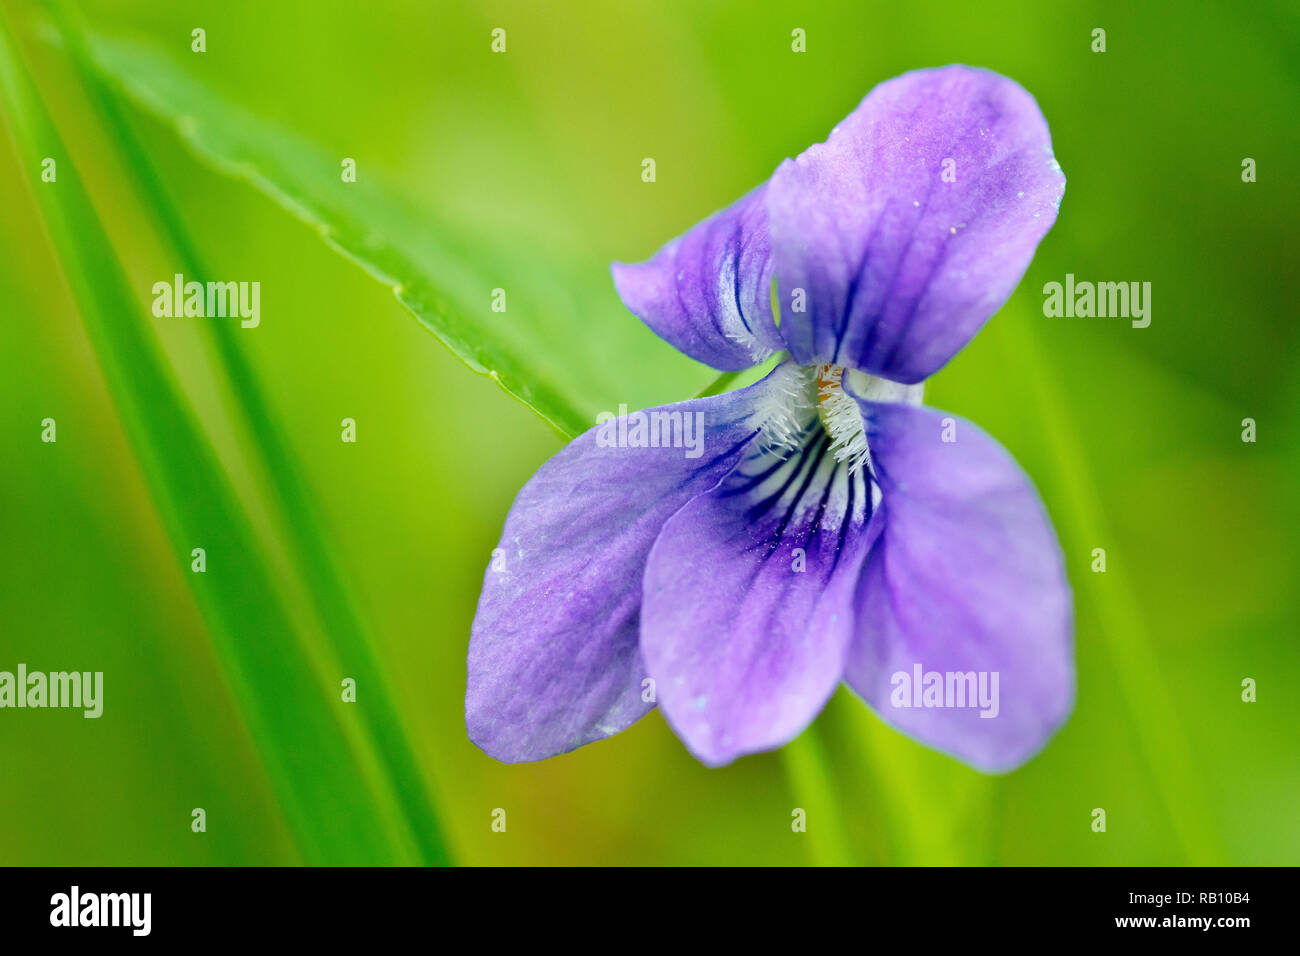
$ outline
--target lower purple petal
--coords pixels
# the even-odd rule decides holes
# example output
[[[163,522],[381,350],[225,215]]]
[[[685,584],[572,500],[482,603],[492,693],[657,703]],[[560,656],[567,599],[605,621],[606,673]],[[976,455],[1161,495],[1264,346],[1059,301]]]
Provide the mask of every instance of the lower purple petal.
[[[971,423],[921,407],[861,402],[882,499],[876,515],[881,531],[859,582],[857,631],[848,656],[845,679],[889,723],[921,741],[988,772],[1014,769],[1036,753],[1072,711],[1074,693],[1072,598],[1057,538],[1031,481],[1001,446]],[[933,699],[944,706],[926,706],[925,695],[913,686],[918,672],[924,686],[929,674],[939,674],[944,687]],[[969,701],[982,688],[987,703]]]
[[[748,389],[636,413],[596,427],[573,441],[538,471],[516,498],[485,580],[471,634],[467,665],[466,719],[469,736],[489,755],[508,762],[542,759],[621,731],[653,708],[641,686],[646,676],[638,651],[641,584],[646,558],[665,521],[690,500],[714,487],[741,459],[758,429],[755,410],[769,387],[766,380]],[[650,422],[667,427],[657,447],[637,447]]]
[[[652,552],[646,569],[642,618],[642,651],[648,671],[656,680],[659,705],[670,725],[699,759],[710,765],[726,764],[740,755],[777,747],[793,738],[814,718],[841,680],[845,654],[852,635],[854,589],[869,543],[865,534],[870,507],[869,492],[861,472],[851,475],[831,455],[827,438],[814,414],[806,427],[804,445],[785,458],[756,449],[717,489],[692,501],[666,524]]]

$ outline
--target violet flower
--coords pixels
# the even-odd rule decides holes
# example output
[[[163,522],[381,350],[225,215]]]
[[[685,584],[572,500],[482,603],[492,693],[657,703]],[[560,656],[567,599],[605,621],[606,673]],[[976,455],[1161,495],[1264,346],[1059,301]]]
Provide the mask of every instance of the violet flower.
[[[711,766],[782,745],[809,725],[842,680],[897,729],[978,768],[993,771],[1016,767],[1038,751],[1071,710],[1073,700],[1072,601],[1057,538],[1032,483],[1005,450],[974,425],[919,405],[924,380],[944,365],[1010,296],[1055,217],[1065,188],[1045,120],[1023,87],[990,71],[951,66],[908,73],[880,85],[820,144],[781,164],[769,181],[672,242],[645,264],[612,266],[618,292],[629,309],[680,351],[721,371],[747,369],[783,351],[789,356],[754,386],[606,421],[573,441],[523,487],[506,521],[498,556],[486,574],[468,651],[467,729],[486,754],[509,762],[542,759],[622,731],[656,705],[695,757]],[[998,702],[972,701],[991,684]]]

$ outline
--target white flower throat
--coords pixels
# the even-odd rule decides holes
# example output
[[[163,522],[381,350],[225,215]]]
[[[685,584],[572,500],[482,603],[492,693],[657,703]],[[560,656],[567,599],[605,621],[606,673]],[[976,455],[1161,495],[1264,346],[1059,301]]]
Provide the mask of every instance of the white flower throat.
[[[841,366],[827,364],[807,367],[792,366],[785,381],[780,383],[779,393],[784,400],[781,409],[768,417],[763,429],[765,442],[773,451],[792,450],[802,443],[811,424],[809,415],[813,410],[830,442],[829,450],[838,462],[846,463],[850,474],[872,465],[866,426],[858,399],[880,402],[897,402],[920,405],[924,384],[906,385]]]
[[[838,462],[847,462],[850,473],[854,473],[865,465],[870,466],[870,456],[865,425],[858,402],[845,391],[843,385],[844,368],[840,366],[823,365],[816,368],[817,391],[817,413],[823,427],[831,441],[830,450]]]
[[[925,383],[907,385],[856,370],[834,365],[815,366],[818,417],[831,442],[830,450],[838,461],[847,463],[851,474],[871,464],[870,449],[859,399],[881,402],[897,402],[916,405],[921,403]]]

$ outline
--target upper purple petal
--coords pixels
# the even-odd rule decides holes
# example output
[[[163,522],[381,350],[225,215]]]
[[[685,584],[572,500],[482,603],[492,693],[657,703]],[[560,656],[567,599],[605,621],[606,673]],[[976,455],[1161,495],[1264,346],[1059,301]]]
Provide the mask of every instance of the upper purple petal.
[[[882,525],[859,585],[857,631],[847,659],[846,680],[886,721],[909,734],[982,770],[997,771],[1015,768],[1039,750],[1072,710],[1074,692],[1072,599],[1057,538],[1032,483],[1005,450],[973,424],[921,407],[862,401],[874,467],[883,495],[874,519]],[[990,694],[997,674],[997,714],[983,717],[978,706],[913,707],[896,675],[913,675],[918,665],[922,673],[984,676]]]
[[[1012,80],[988,71],[960,65],[907,73],[877,86],[823,143],[782,164],[768,184],[766,199],[781,309],[781,331],[797,362],[846,365],[906,384],[921,381],[946,363],[1006,300],[1025,271],[1040,240],[1055,221],[1066,180],[1053,156],[1048,127],[1032,96]]]
[[[787,455],[756,449],[717,489],[692,501],[667,522],[651,553],[646,570],[642,619],[642,654],[648,671],[656,682],[659,707],[673,729],[699,759],[710,765],[724,764],[744,754],[778,747],[793,738],[817,715],[842,678],[845,654],[853,632],[855,586],[870,543],[865,534],[871,502],[862,471],[852,475],[829,453],[829,440],[813,415],[801,448]]]
[[[775,324],[771,304],[772,267],[762,186],[665,245],[651,260],[635,265],[615,263],[611,266],[615,285],[625,305],[663,338],[690,357],[720,370],[735,371],[754,366],[784,346]]]
[[[712,489],[739,462],[758,429],[755,410],[771,385],[765,380],[747,389],[635,413],[621,420],[631,428],[657,414],[679,427],[655,447],[629,447],[637,433],[625,431],[626,443],[618,445],[618,419],[584,433],[543,466],[519,493],[506,521],[500,544],[486,573],[469,645],[466,714],[469,735],[487,754],[507,762],[542,759],[623,730],[654,706],[643,698],[644,670],[637,650],[643,573],[648,553],[666,520],[693,498]],[[688,421],[692,430],[688,435],[680,427]]]

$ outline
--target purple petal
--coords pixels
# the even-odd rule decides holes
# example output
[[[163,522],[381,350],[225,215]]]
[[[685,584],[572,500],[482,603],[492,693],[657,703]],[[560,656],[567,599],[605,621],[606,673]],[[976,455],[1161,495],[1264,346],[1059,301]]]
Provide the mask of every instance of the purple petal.
[[[852,635],[854,590],[869,543],[865,534],[870,503],[862,471],[850,476],[828,451],[828,439],[813,415],[802,447],[783,460],[769,452],[754,453],[715,490],[694,500],[668,521],[653,548],[646,571],[642,620],[642,652],[649,673],[656,679],[659,707],[672,727],[699,759],[710,765],[724,764],[743,754],[774,748],[792,739],[817,715],[842,678],[845,654]]]
[[[684,353],[719,370],[734,371],[756,366],[784,345],[775,324],[771,303],[772,268],[763,198],[762,185],[666,245],[650,260],[636,265],[613,263],[612,272],[616,288],[627,308],[647,323],[653,331]]]
[[[1001,446],[971,423],[922,407],[861,401],[882,499],[875,517],[882,527],[859,585],[857,631],[848,657],[846,680],[889,723],[925,743],[987,772],[1016,768],[1037,752],[1073,709],[1072,599],[1056,535],[1030,480]],[[997,716],[980,716],[993,707],[955,706],[957,697],[943,698],[946,707],[903,706],[918,701],[895,675],[913,676],[918,665],[922,673],[983,675],[990,702],[997,674]]]
[[[616,733],[644,715],[653,705],[643,700],[644,669],[638,655],[638,625],[645,560],[665,521],[692,498],[710,490],[740,461],[757,430],[756,411],[770,387],[771,376],[751,388],[635,413],[584,433],[543,466],[520,492],[507,519],[500,544],[486,574],[469,646],[466,718],[469,735],[487,754],[507,762],[542,759]],[[656,447],[626,447],[639,438],[635,423],[655,421],[652,414],[675,426]],[[619,422],[628,427],[623,446],[608,447],[606,439],[618,440]]]
[[[767,187],[767,202],[772,247],[779,283],[783,333],[797,362],[846,365],[903,383],[918,383],[944,365],[1009,297],[1056,216],[1066,180],[1053,157],[1049,129],[1033,98],[1015,82],[994,73],[961,65],[908,73],[877,86],[826,140],[780,166]],[[804,290],[806,311],[796,311],[795,290]],[[946,167],[955,181],[944,181]]]

